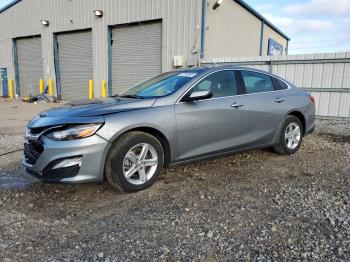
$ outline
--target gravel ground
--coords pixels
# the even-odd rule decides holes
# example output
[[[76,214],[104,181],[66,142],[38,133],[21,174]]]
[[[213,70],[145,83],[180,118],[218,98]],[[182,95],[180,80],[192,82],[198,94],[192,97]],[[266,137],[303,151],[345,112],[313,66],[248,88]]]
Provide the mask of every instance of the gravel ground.
[[[314,261],[350,261],[350,122],[318,121],[317,131],[306,138],[300,151],[295,156],[282,156],[263,150],[229,156],[210,161],[180,166],[164,170],[161,179],[151,188],[142,192],[131,194],[115,191],[104,183],[69,186],[44,184],[26,176],[20,166],[20,153],[11,154],[0,158],[0,261],[54,261],[87,260],[91,261],[138,260],[193,260],[220,261],[224,260],[285,261],[295,260]],[[1,153],[21,147],[23,141],[22,136],[0,135]]]

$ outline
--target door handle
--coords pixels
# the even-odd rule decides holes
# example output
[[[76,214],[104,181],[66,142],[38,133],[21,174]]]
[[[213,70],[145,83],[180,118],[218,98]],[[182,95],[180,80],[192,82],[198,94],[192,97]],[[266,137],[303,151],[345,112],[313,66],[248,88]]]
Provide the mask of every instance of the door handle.
[[[237,109],[244,106],[243,104],[240,104],[236,102],[232,104],[231,107]]]
[[[285,100],[280,98],[276,98],[275,101],[277,103],[281,103],[285,101]]]

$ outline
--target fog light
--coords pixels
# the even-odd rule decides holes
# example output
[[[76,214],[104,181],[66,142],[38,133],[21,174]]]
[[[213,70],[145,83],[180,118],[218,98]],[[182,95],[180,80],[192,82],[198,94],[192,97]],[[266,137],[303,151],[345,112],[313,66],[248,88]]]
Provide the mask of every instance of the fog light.
[[[56,169],[61,168],[69,167],[77,165],[80,167],[81,166],[81,162],[82,158],[81,157],[77,157],[75,158],[65,159],[60,162],[53,167],[52,169]]]

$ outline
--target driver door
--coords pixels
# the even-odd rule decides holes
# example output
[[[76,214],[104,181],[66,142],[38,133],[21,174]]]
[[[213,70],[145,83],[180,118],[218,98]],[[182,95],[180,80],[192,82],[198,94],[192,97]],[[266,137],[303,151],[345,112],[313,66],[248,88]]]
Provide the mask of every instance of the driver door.
[[[243,111],[239,110],[239,95],[241,91],[237,84],[236,79],[237,72],[230,70],[223,70],[211,74],[200,81],[189,91],[181,101],[175,104],[175,112],[177,124],[177,133],[179,153],[177,160],[186,160],[187,158],[198,157],[212,153],[213,154],[232,148],[236,148],[244,142],[246,124]],[[192,92],[201,91],[210,90],[214,95],[210,98],[197,101],[185,102]]]

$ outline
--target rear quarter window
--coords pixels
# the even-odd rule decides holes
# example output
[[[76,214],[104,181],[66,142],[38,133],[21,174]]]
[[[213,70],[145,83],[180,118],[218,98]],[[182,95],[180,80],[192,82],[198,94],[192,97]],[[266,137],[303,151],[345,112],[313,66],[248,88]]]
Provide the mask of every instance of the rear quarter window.
[[[247,94],[251,94],[265,92],[274,91],[274,88],[272,80],[268,75],[250,71],[242,71],[241,73],[246,91]]]
[[[284,82],[276,78],[273,78],[274,85],[274,89],[277,90],[284,90],[288,89],[288,85]]]

